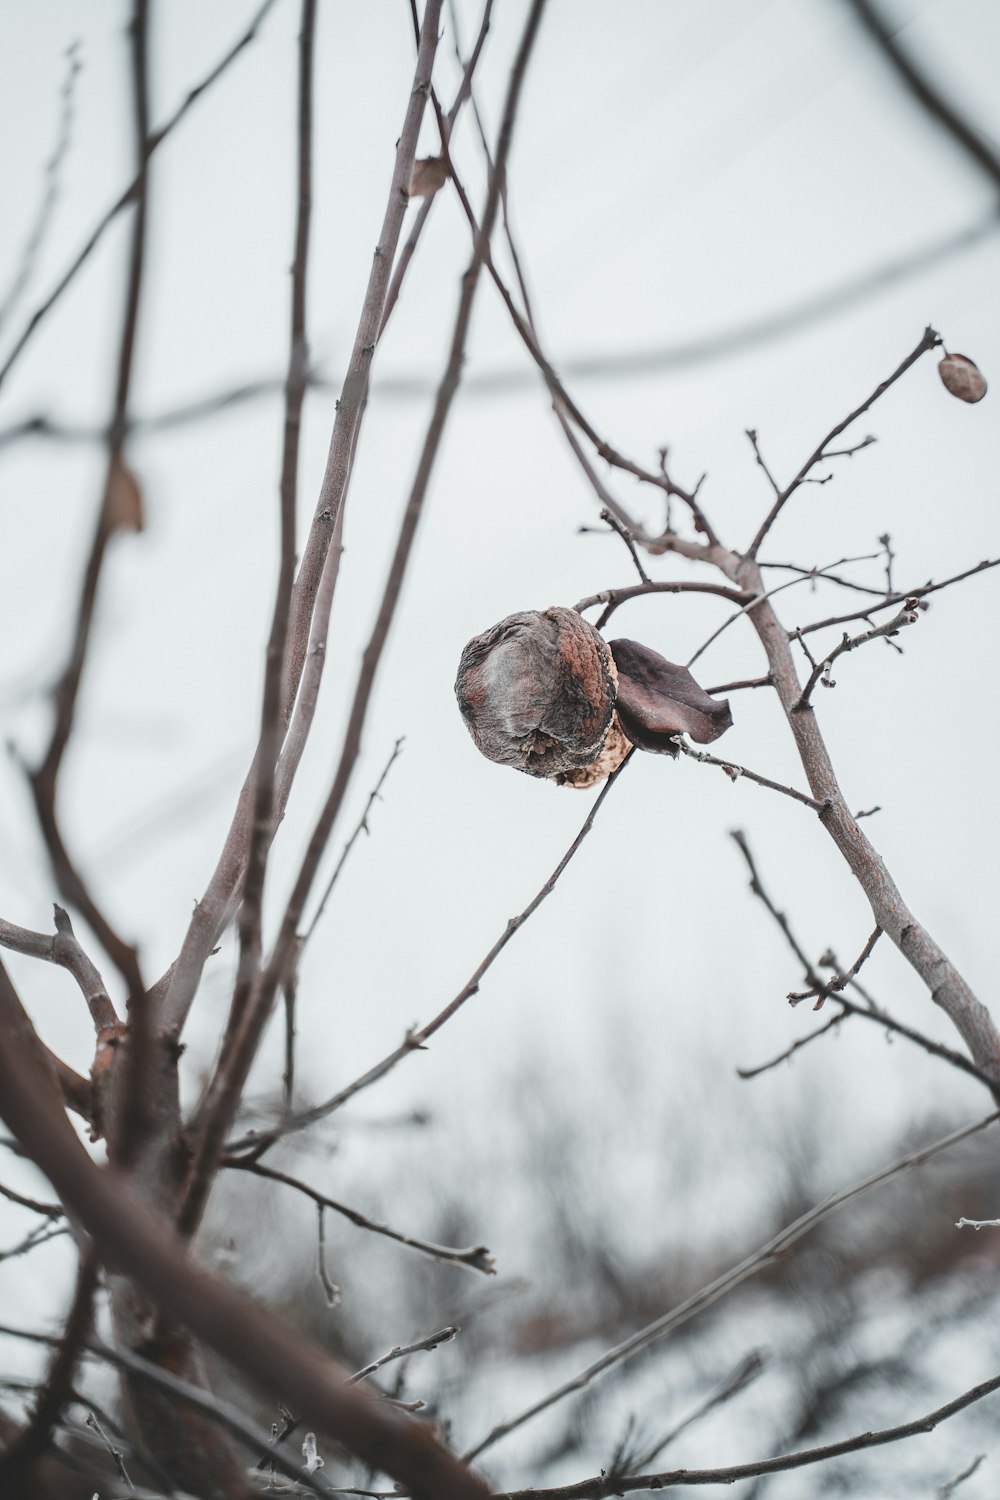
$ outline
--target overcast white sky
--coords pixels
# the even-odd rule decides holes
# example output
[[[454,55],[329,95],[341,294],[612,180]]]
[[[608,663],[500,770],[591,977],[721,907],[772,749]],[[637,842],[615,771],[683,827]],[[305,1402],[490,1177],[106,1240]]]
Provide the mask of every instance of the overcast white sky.
[[[526,85],[509,172],[510,203],[546,345],[557,367],[690,344],[780,310],[985,218],[992,193],[902,92],[836,0],[551,0]],[[545,1063],[612,1137],[669,1098],[741,1123],[748,1159],[766,1160],[778,1121],[793,1127],[806,1100],[849,1111],[857,1127],[827,1145],[831,1186],[885,1154],[908,1122],[941,1107],[970,1118],[985,1107],[976,1086],[861,1024],[751,1085],[734,1077],[812,1025],[783,1001],[801,976],[747,886],[728,828],[746,828],[768,882],[816,957],[828,945],[852,960],[872,927],[864,898],[809,810],[703,766],[643,755],[615,789],[578,861],[458,1018],[360,1108],[375,1115],[418,1102],[484,1162],[521,1065]],[[368,726],[338,848],[399,735],[407,745],[304,966],[302,1087],[331,1093],[439,1010],[559,859],[592,800],[494,767],[477,756],[455,709],[451,686],[463,642],[501,617],[633,581],[622,543],[578,532],[597,510],[497,298],[482,282],[466,366]],[[62,797],[66,833],[95,886],[153,975],[169,964],[211,869],[251,752],[274,579],[280,399],[133,441],[130,457],[147,493],[148,532],[115,544]],[[293,133],[298,6],[279,0],[255,41],[153,159],[149,259],[133,405],[141,416],[284,369],[294,188]],[[995,627],[997,571],[940,596],[897,653],[877,644],[846,660],[817,706],[851,805],[883,808],[867,827],[914,909],[988,1003],[993,999],[997,886]],[[769,500],[744,432],[752,425],[778,478],[789,478],[822,435],[898,364],[929,323],[1000,382],[1000,300],[995,236],[826,320],[737,354],[629,376],[566,376],[598,429],[645,464],[667,443],[682,483],[709,471],[702,498],[724,541],[745,546]],[[998,553],[996,393],[974,408],[949,399],[926,357],[856,429],[879,441],[791,503],[765,553],[809,566],[872,550],[891,532],[899,585],[940,577]],[[373,394],[348,505],[345,553],[321,714],[275,857],[273,894],[285,891],[338,752],[340,730],[450,337],[469,236],[455,200],[442,192],[376,363]],[[13,276],[53,144],[65,48],[77,38],[83,65],[57,217],[27,296],[0,336],[2,353],[129,175],[124,7],[39,0],[0,11],[0,292]],[[318,367],[336,381],[353,337],[412,72],[412,34],[405,0],[340,5],[320,5],[310,339]],[[47,732],[46,686],[61,665],[103,468],[100,448],[29,441],[0,450],[0,711],[3,736],[32,758]],[[120,220],[0,392],[0,428],[40,411],[83,425],[107,420],[122,295],[126,224]],[[891,6],[904,40],[991,139],[999,133],[1000,9],[990,0],[912,0]],[[246,0],[175,0],[155,9],[153,118],[162,120],[247,23]],[[44,930],[55,895],[16,765],[0,764],[0,913]],[[683,662],[723,617],[718,603],[669,596],[620,610],[613,627]],[[90,1064],[89,1021],[64,975],[11,960],[41,1033],[78,1068]],[[720,751],[776,779],[803,782],[775,702],[744,692]],[[902,1019],[953,1041],[917,981],[885,943],[868,969],[874,994]],[[526,5],[501,0],[475,89],[493,133]],[[311,396],[300,481],[303,526],[314,504],[332,421],[333,393]],[[762,670],[750,628],[733,628],[698,664],[706,686]],[[232,966],[222,951],[191,1029],[193,1059],[216,1033]],[[799,587],[779,601],[787,625],[834,612],[844,595]],[[470,117],[453,147],[478,202],[485,180]],[[63,1273],[57,1246],[22,1268],[0,1264],[0,1286]],[[657,498],[611,476],[614,493],[657,522]],[[446,100],[457,78],[448,23],[435,76]],[[482,1235],[516,1258],[514,1228],[498,1222]],[[256,1082],[271,1086],[281,1073],[276,1039]],[[498,395],[475,387],[497,371],[518,378]],[[654,563],[658,578],[691,576],[667,557]],[[477,7],[461,0],[463,39],[474,33]],[[731,1205],[738,1183],[713,1184]]]

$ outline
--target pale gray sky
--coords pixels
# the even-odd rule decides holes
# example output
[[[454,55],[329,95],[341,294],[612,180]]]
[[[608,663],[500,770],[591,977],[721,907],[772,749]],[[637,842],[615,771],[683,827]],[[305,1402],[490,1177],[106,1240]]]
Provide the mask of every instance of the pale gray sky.
[[[983,219],[992,193],[903,93],[836,0],[632,0],[552,0],[530,69],[510,167],[510,203],[546,345],[556,365],[690,343],[786,307]],[[746,828],[773,891],[812,949],[854,958],[872,927],[863,896],[809,810],[708,768],[644,755],[615,789],[579,859],[459,1017],[361,1108],[430,1105],[472,1153],[493,1128],[521,1059],[549,1059],[582,1106],[620,1114],[675,1092],[741,1123],[751,1159],[808,1097],[849,1102],[857,1133],[830,1145],[830,1181],[838,1183],[933,1105],[971,1116],[985,1105],[974,1085],[861,1025],[751,1085],[733,1071],[779,1050],[812,1022],[783,1001],[800,976],[747,886],[728,828]],[[451,684],[464,641],[501,617],[633,581],[622,543],[577,533],[597,510],[491,286],[482,282],[467,356],[468,391],[455,404],[336,850],[399,735],[407,745],[305,964],[301,1005],[303,1085],[322,1096],[349,1080],[442,1006],[560,858],[592,800],[494,767],[477,756],[454,706]],[[280,402],[274,397],[204,423],[136,439],[130,453],[147,495],[149,531],[116,543],[63,791],[64,825],[82,864],[153,974],[171,961],[213,863],[251,751],[274,579]],[[279,0],[258,38],[153,160],[150,254],[134,400],[141,415],[283,370],[293,206],[293,119],[298,7]],[[877,644],[846,660],[817,704],[850,804],[883,807],[868,828],[915,910],[987,1002],[992,999],[997,898],[993,614],[999,572],[940,596],[897,653]],[[646,464],[665,443],[683,483],[708,470],[703,499],[723,540],[745,546],[769,500],[744,432],[753,425],[780,479],[913,348],[927,322],[1000,382],[999,246],[995,237],[827,320],[733,356],[630,377],[579,377],[572,388],[602,434]],[[769,559],[820,565],[894,541],[897,583],[920,583],[998,554],[996,393],[974,408],[950,400],[927,358],[857,428],[879,442],[794,499],[765,550]],[[455,200],[442,192],[382,348],[348,507],[345,555],[321,713],[275,856],[272,895],[285,892],[325,785],[448,343],[469,238]],[[78,38],[83,69],[55,225],[28,295],[0,338],[10,340],[126,179],[130,153],[123,7],[42,0],[0,12],[0,176],[4,204],[0,291],[14,272],[54,138],[65,47]],[[413,62],[404,0],[325,4],[320,18],[310,333],[315,360],[332,380],[343,370],[383,209]],[[102,470],[99,449],[26,442],[0,451],[0,706],[3,735],[30,758],[43,742],[48,713],[41,690],[62,661]],[[126,241],[121,220],[31,346],[0,396],[0,428],[37,411],[92,424],[108,414]],[[894,4],[903,37],[981,129],[996,136],[1000,9],[989,0]],[[248,3],[175,0],[155,16],[154,118],[163,118],[247,23]],[[17,767],[0,764],[0,913],[45,929],[54,895]],[[621,609],[613,627],[683,662],[723,617],[718,602],[667,597]],[[779,780],[802,781],[778,707],[763,694],[738,694],[721,752]],[[64,975],[11,960],[40,1032],[78,1068],[89,1065],[90,1023]],[[903,1019],[952,1042],[921,987],[886,943],[868,969],[873,992]],[[525,5],[502,0],[475,88],[493,133]],[[759,673],[762,657],[749,629],[734,627],[698,663],[705,685]],[[333,394],[311,396],[301,474],[302,525],[312,511],[332,422]],[[191,1028],[193,1066],[217,1031],[232,959],[223,949]],[[0,1274],[41,1315],[49,1301],[32,1277],[62,1274],[69,1257],[56,1247]],[[801,586],[779,600],[789,626],[836,610],[843,595]],[[454,151],[478,202],[485,181],[471,118],[463,118]],[[641,1058],[629,1096],[607,1097],[609,1048]],[[657,498],[611,476],[614,493],[654,522]],[[517,388],[487,398],[473,383],[493,372],[522,372]],[[440,92],[450,98],[457,78],[448,25],[440,49]],[[262,1089],[280,1076],[277,1036],[255,1080]],[[686,577],[684,563],[659,559],[656,577]],[[462,1],[465,40],[477,8]]]

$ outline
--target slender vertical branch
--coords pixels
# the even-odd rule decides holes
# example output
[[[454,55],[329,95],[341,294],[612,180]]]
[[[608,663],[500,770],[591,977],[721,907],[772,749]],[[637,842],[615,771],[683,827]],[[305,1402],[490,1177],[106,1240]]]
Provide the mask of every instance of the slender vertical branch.
[[[479,274],[498,212],[501,187],[525,74],[541,21],[545,0],[533,0],[509,82],[494,171],[491,175],[482,223],[463,281],[449,355],[406,508],[372,634],[364,652],[337,770],[288,902],[275,947],[245,1017],[232,1055],[217,1072],[206,1101],[179,1222],[185,1234],[192,1232],[200,1220],[218,1159],[278,990],[292,960],[299,920],[349,783],[360,749],[362,732],[376,676],[397,605],[433,469],[451,406],[460,379],[463,356]],[[426,30],[431,7],[429,3],[423,23]]]
[[[145,1069],[148,1051],[144,1014],[144,984],[135,948],[115,931],[80,875],[63,839],[57,812],[58,778],[73,730],[109,542],[122,522],[115,508],[122,484],[135,483],[125,475],[124,445],[138,328],[147,236],[147,180],[149,113],[147,48],[149,0],[134,0],[129,36],[135,152],[137,166],[136,189],[124,307],[102,497],[82,585],[70,655],[55,691],[55,718],[46,752],[37,767],[28,774],[39,823],[60,894],[85,917],[126,982],[135,1033],[131,1069],[138,1079]],[[129,1139],[141,1129],[142,1091],[138,1082],[129,1094]]]
[[[254,767],[254,807],[246,876],[239,925],[240,952],[231,1018],[233,1025],[238,1021],[258,973],[261,944],[261,911],[267,860],[272,838],[275,797],[275,771],[284,735],[281,711],[282,680],[295,566],[295,528],[301,424],[308,377],[308,347],[306,307],[312,184],[313,66],[317,0],[303,0],[300,29],[297,140],[297,203],[291,298],[290,342],[286,381],[283,449],[280,485],[280,553],[279,574],[266,660],[260,733]]]
[[[354,448],[367,394],[370,370],[382,320],[391,267],[408,201],[407,192],[437,44],[441,0],[427,0],[413,84],[398,144],[387,206],[363,304],[347,373],[338,405],[321,490],[292,594],[282,712],[286,724],[301,683],[307,654],[321,644],[312,639],[311,625],[324,578],[331,580],[326,603],[329,607],[337,572],[329,570],[327,561],[335,561]],[[179,956],[169,976],[163,1004],[164,1024],[176,1036],[182,1029],[206,959],[228,921],[245,874],[251,815],[250,782],[244,788],[219,861],[192,919]],[[290,785],[290,776],[282,786],[280,781],[275,816],[280,816]],[[297,740],[301,749],[304,733]]]

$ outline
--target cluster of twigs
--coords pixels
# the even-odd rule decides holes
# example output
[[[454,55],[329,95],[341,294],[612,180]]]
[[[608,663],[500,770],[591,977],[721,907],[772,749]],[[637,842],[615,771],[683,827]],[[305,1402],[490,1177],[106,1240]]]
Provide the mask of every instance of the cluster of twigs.
[[[885,380],[827,432],[785,484],[774,477],[755,431],[749,441],[773,492],[768,511],[745,546],[729,547],[714,528],[700,483],[688,489],[672,477],[665,449],[655,470],[622,453],[595,428],[544,352],[507,213],[507,164],[521,93],[546,4],[533,0],[516,53],[495,146],[482,137],[489,182],[481,213],[474,210],[448,147],[461,110],[474,107],[473,78],[492,17],[487,1],[456,99],[446,112],[431,81],[443,0],[429,0],[414,21],[417,55],[381,227],[312,520],[303,538],[296,534],[299,438],[311,372],[307,321],[317,0],[302,0],[299,55],[297,193],[280,495],[280,555],[255,753],[220,855],[174,964],[154,983],[85,879],[63,831],[59,775],[70,748],[109,548],[121,527],[141,525],[141,495],[129,465],[134,354],[140,331],[153,156],[193,106],[252,41],[274,0],[266,0],[234,45],[161,127],[151,126],[148,96],[149,0],[133,0],[130,40],[135,174],[10,347],[0,384],[120,213],[130,212],[131,247],[114,388],[105,430],[106,467],[69,657],[55,689],[53,731],[40,762],[25,767],[56,891],[91,932],[121,981],[110,987],[59,905],[51,935],[0,922],[0,946],[67,969],[93,1018],[96,1052],[87,1079],[42,1046],[6,970],[0,964],[0,1116],[58,1193],[55,1205],[6,1194],[42,1221],[22,1252],[71,1222],[82,1246],[74,1301],[60,1336],[7,1327],[4,1333],[51,1344],[53,1361],[26,1424],[2,1435],[0,1490],[36,1483],[64,1453],[52,1440],[79,1399],[74,1380],[82,1359],[103,1359],[120,1368],[132,1415],[127,1441],[155,1481],[201,1494],[245,1494],[247,1451],[292,1478],[302,1492],[331,1493],[315,1462],[292,1459],[281,1443],[305,1423],[411,1493],[460,1500],[488,1490],[472,1463],[509,1434],[676,1329],[761,1270],[840,1206],[997,1121],[995,1112],[820,1202],[720,1277],[611,1348],[524,1410],[496,1424],[460,1458],[368,1380],[382,1366],[455,1336],[451,1327],[380,1357],[351,1376],[188,1254],[221,1169],[255,1173],[311,1198],[317,1209],[321,1255],[327,1211],[418,1254],[491,1275],[489,1249],[440,1246],[375,1221],[262,1160],[276,1143],[325,1119],[420,1049],[473,998],[494,962],[557,884],[629,761],[607,782],[565,855],[441,1012],[317,1107],[294,1108],[295,993],[307,928],[303,917],[351,782],[380,665],[461,373],[474,301],[485,270],[548,391],[558,423],[611,528],[625,543],[640,581],[580,600],[579,611],[601,607],[600,626],[627,600],[660,593],[701,592],[736,608],[721,625],[748,624],[766,653],[767,674],[724,685],[771,692],[798,752],[805,788],[680,744],[687,755],[801,803],[832,839],[870,901],[874,927],[851,966],[811,961],[765,890],[745,836],[736,835],[757,895],[779,925],[803,969],[807,988],[788,998],[840,1007],[820,1028],[743,1077],[753,1077],[856,1015],[900,1035],[975,1079],[1000,1100],[1000,1033],[951,961],[916,919],[842,796],[813,705],[836,660],[917,622],[926,596],[998,564],[988,559],[951,578],[895,589],[887,537],[885,589],[873,590],[842,570],[853,558],[818,569],[762,561],[759,553],[797,491],[873,439],[837,446],[843,434],[941,340],[931,327]],[[429,102],[438,124],[442,171],[469,226],[471,245],[448,353],[371,636],[363,655],[338,762],[269,950],[261,926],[271,850],[313,724],[340,561],[343,519],[376,356],[435,198],[428,196],[400,245],[421,122]],[[763,1476],[923,1433],[1000,1387],[998,1376],[913,1421],[817,1448],[725,1468],[635,1473],[660,1451],[562,1489],[523,1489],[517,1496],[587,1497]],[[194,1112],[181,1117],[176,1061],[208,956],[235,923],[239,962],[216,1061]],[[857,976],[882,936],[897,947],[957,1030],[968,1053],[952,1049],[893,1019],[862,990]],[[234,1124],[267,1023],[282,996],[286,1007],[285,1109],[278,1123],[234,1136]],[[200,1346],[222,1354],[246,1380],[285,1403],[290,1413],[274,1441],[207,1389]],[[995,182],[1000,164],[900,51],[866,0],[851,1],[923,104]],[[868,595],[863,606],[787,631],[772,601],[781,590],[815,577]],[[598,461],[663,496],[663,529],[644,528],[596,471]],[[718,579],[651,577],[646,567],[667,556],[711,566]],[[99,1168],[68,1121],[70,1108],[108,1145],[110,1167]],[[107,1287],[116,1335],[114,1347],[93,1333],[95,1298]],[[490,247],[499,222],[511,253],[517,285],[507,285]],[[62,129],[32,245],[41,238],[69,127]],[[715,1399],[731,1399],[750,1375],[728,1383]],[[787,570],[796,576],[771,588],[765,578]],[[344,854],[364,828],[380,781]],[[803,684],[793,647],[808,658]],[[804,637],[827,631],[815,653]]]

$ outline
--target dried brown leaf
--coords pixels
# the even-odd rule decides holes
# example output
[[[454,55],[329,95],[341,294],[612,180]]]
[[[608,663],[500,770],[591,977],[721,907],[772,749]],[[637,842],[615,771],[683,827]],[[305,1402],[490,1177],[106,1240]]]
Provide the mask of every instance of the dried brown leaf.
[[[643,749],[677,755],[672,737],[683,732],[702,745],[714,741],[733,724],[728,701],[713,699],[699,686],[686,668],[668,661],[652,649],[632,640],[620,639],[609,643],[618,672],[617,711],[626,736]]]
[[[104,517],[108,532],[123,531],[142,532],[145,524],[143,495],[138,480],[129,466],[119,459],[112,468],[105,498]]]
[[[963,355],[955,353],[947,353],[941,360],[938,367],[941,379],[947,390],[954,396],[968,403],[979,402],[987,392],[987,382],[974,362]]]
[[[433,196],[444,183],[447,177],[447,168],[443,157],[428,157],[415,160],[409,186],[409,194],[411,198]]]

